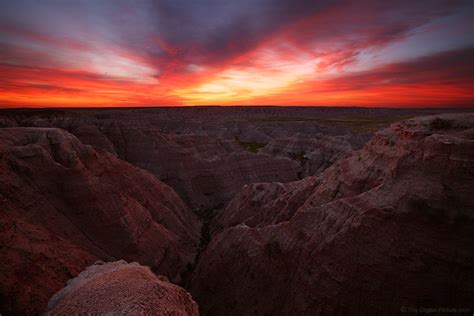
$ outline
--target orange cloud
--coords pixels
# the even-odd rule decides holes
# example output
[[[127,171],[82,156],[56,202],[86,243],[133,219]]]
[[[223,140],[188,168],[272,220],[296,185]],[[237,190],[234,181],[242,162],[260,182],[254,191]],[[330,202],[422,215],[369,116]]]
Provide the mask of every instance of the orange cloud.
[[[71,26],[71,33],[49,28],[43,31],[13,24],[0,25],[0,106],[142,106],[181,105],[305,105],[404,106],[450,106],[474,104],[474,56],[472,46],[461,48],[446,47],[445,53],[425,52],[425,57],[398,60],[396,51],[388,60],[376,55],[385,47],[409,39],[414,29],[458,7],[447,5],[444,11],[432,6],[428,11],[422,6],[403,4],[375,6],[370,2],[360,4],[320,5],[302,2],[300,9],[284,1],[269,7],[262,6],[251,20],[247,11],[239,11],[238,5],[226,5],[219,9],[228,13],[230,19],[212,19],[205,10],[196,16],[195,10],[203,9],[193,4],[194,11],[179,7],[160,6],[156,25],[154,15],[141,12],[140,6],[135,7],[137,16],[128,17],[137,24],[126,25],[112,17],[90,21],[100,28],[91,36],[83,30],[82,22]],[[197,23],[195,29],[174,17]],[[410,50],[417,51],[412,42],[406,45]],[[161,33],[155,31],[155,27],[165,29]],[[47,26],[51,22],[40,20]]]

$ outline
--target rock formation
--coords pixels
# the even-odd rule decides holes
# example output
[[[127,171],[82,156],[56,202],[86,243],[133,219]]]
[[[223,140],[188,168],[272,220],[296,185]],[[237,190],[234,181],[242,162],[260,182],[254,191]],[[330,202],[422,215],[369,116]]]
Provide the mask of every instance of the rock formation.
[[[64,282],[98,259],[111,260],[122,258],[148,265],[156,272],[167,276],[174,282],[180,282],[182,275],[195,258],[200,228],[197,219],[172,189],[147,172],[118,159],[106,151],[82,144],[76,137],[63,130],[54,128],[28,128],[17,127],[0,129],[0,229],[0,256],[2,260],[0,267],[1,303],[6,313],[42,313],[51,294],[63,286]]]
[[[216,220],[214,237],[203,254],[191,281],[191,291],[204,314],[214,315],[227,314],[398,314],[403,307],[471,307],[474,293],[474,198],[471,191],[474,186],[474,114],[419,118],[403,121],[377,133],[363,149],[336,163],[318,176],[287,184],[255,184],[245,187]]]
[[[0,314],[37,314],[45,312],[48,299],[69,280],[97,260],[112,261],[123,259],[149,266],[151,270],[133,264],[117,263],[92,266],[50,301],[50,313],[70,313],[86,301],[99,312],[162,313],[196,313],[196,306],[184,291],[152,275],[151,271],[189,289],[205,314],[397,314],[402,307],[468,307],[474,296],[474,236],[472,188],[474,184],[474,114],[439,115],[402,121],[376,133],[366,145],[367,128],[387,123],[386,112],[401,115],[428,113],[421,110],[405,110],[273,108],[195,108],[189,109],[86,110],[6,110],[0,112]],[[117,284],[128,284],[133,291],[123,291],[103,302],[102,291],[112,291]],[[353,120],[350,113],[377,115],[375,119]],[[155,306],[140,303],[142,298],[160,302]],[[345,119],[330,119],[334,113]],[[131,295],[143,290],[143,297]]]
[[[124,260],[106,263],[97,262],[82,272],[76,277],[68,281],[67,285],[53,296],[49,301],[46,315],[76,315],[80,314],[107,315],[175,315],[190,316],[199,315],[197,304],[193,301],[191,295],[181,288],[169,282],[165,277],[157,276],[151,272],[149,268],[142,266],[135,262],[127,264]]]
[[[338,136],[319,135],[311,136],[298,134],[285,138],[276,138],[266,145],[263,151],[272,155],[286,157],[298,161],[301,167],[298,176],[301,178],[318,174],[330,166],[336,161],[350,156],[353,152],[353,148],[345,136]]]
[[[230,108],[222,109],[215,108],[176,109],[76,110],[20,110],[0,111],[0,127],[55,127],[63,129],[76,136],[83,143],[105,150],[119,158],[148,171],[173,188],[191,208],[205,210],[222,208],[245,184],[257,182],[289,182],[320,173],[334,162],[351,154],[353,149],[358,149],[367,141],[371,134],[367,132],[354,132],[350,127],[339,123],[351,122],[350,117],[343,120],[327,120],[327,117],[346,115],[368,115],[375,115],[374,120],[378,121],[377,117],[394,111],[367,113],[376,110],[360,109],[320,109],[299,108],[290,110],[286,108]],[[394,113],[395,118],[406,113],[402,110],[397,110],[400,114]]]

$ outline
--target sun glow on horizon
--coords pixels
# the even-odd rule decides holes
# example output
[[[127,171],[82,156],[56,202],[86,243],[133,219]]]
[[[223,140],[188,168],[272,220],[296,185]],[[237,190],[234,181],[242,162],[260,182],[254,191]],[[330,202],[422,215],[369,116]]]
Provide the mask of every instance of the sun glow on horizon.
[[[115,14],[124,3],[106,2],[102,4],[45,2],[42,6],[35,3],[3,3],[0,12],[0,106],[8,107],[29,106],[97,106],[186,105],[315,105],[380,106],[474,106],[474,36],[468,30],[474,28],[474,10],[471,4],[427,4],[421,7],[408,3],[395,3],[380,7],[367,3],[355,6],[349,2],[345,5],[309,4],[288,15],[286,6],[270,0],[269,8],[258,0],[240,4],[224,3],[203,9],[202,5],[190,4],[168,8],[146,1],[127,7],[124,15]],[[211,18],[221,15],[227,19]],[[69,17],[66,12],[76,12]]]

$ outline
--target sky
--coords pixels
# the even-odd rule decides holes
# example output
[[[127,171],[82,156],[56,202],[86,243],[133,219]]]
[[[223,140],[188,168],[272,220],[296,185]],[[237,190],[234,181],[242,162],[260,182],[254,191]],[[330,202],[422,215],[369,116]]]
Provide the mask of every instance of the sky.
[[[0,0],[0,107],[13,107],[227,105],[303,105],[393,107],[453,107],[474,105],[474,1],[401,0],[393,1],[243,0],[14,0]]]

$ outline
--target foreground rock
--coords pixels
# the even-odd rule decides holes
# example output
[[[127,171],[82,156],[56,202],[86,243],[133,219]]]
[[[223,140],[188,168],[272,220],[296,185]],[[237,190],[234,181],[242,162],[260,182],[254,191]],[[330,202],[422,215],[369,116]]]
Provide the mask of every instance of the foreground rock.
[[[147,172],[118,159],[105,151],[85,145],[74,136],[63,130],[52,128],[0,128],[0,256],[2,260],[0,267],[0,300],[2,313],[32,314],[44,312],[48,298],[65,284],[67,280],[98,259],[110,261],[122,258],[148,265],[157,273],[167,276],[174,282],[180,282],[185,271],[195,258],[199,235],[199,223],[192,213],[172,189]]]
[[[377,133],[365,147],[347,159],[338,162],[318,176],[287,184],[254,184],[244,188],[217,219],[214,237],[203,254],[191,281],[191,291],[204,313],[213,315],[228,314],[385,314],[398,314],[402,307],[441,307],[472,308],[472,298],[474,294],[474,194],[474,114],[418,118],[394,124],[389,128]]]
[[[199,315],[197,304],[193,301],[191,295],[182,288],[171,283],[165,277],[158,277],[151,272],[149,268],[133,263],[128,264],[124,260],[106,263],[98,262],[89,267],[75,278],[68,281],[67,286],[62,289],[51,298],[48,304],[47,315],[76,315],[80,314],[109,315],[125,314],[146,315],[181,315],[185,316]]]

